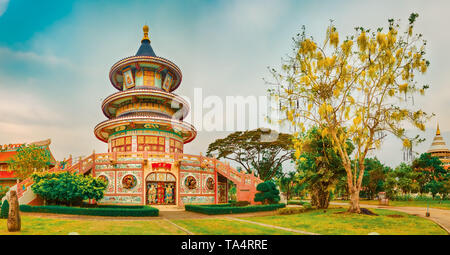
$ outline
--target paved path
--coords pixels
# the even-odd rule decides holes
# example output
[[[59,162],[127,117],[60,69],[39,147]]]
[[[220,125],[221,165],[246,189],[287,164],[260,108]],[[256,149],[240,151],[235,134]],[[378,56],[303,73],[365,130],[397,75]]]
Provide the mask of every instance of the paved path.
[[[388,209],[389,210],[402,212],[418,216],[429,219],[435,222],[448,232],[450,235],[450,210],[441,209],[433,208],[429,208],[430,217],[426,217],[427,208],[423,207],[411,207],[389,206],[372,205],[366,204],[360,204],[361,207],[366,208]],[[336,202],[332,202],[329,204],[337,205],[341,205],[348,206],[348,203]]]
[[[288,228],[273,225],[265,224],[263,223],[246,220],[234,217],[224,217],[226,218],[237,221],[249,223],[259,225],[265,227],[277,229],[298,233],[304,234],[307,235],[321,235],[319,234],[310,232],[299,230]]]

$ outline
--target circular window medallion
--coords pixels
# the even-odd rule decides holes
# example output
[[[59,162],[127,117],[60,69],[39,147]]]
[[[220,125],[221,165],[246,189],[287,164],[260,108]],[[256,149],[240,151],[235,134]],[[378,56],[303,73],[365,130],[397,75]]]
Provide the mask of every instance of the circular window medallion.
[[[212,177],[208,177],[206,180],[206,185],[207,189],[212,190],[214,189],[214,183],[215,185],[214,180]]]
[[[189,188],[190,189],[195,189],[197,186],[197,182],[195,178],[196,177],[190,176],[188,176],[185,180],[185,186]]]
[[[125,175],[122,180],[122,185],[124,189],[131,189],[135,187],[137,183],[137,180],[135,176],[131,174],[127,174],[129,175]]]
[[[109,180],[108,180],[107,176],[103,175],[99,175],[101,176],[98,176],[98,179],[105,181],[107,185],[109,184]]]

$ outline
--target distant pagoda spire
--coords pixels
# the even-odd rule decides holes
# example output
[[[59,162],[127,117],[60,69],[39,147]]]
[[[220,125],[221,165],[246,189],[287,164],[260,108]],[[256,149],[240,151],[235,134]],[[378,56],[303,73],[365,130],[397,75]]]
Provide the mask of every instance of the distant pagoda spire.
[[[449,149],[448,149],[444,140],[441,134],[439,126],[439,123],[437,123],[437,125],[436,134],[434,138],[431,146],[427,152],[431,153],[436,152],[449,152]]]

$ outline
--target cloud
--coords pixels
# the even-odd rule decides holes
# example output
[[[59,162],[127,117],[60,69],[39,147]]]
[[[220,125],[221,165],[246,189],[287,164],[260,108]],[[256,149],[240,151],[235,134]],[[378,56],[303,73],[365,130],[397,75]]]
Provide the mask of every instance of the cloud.
[[[5,12],[8,6],[9,0],[0,0],[0,16],[2,16]]]
[[[14,51],[9,48],[5,47],[0,47],[0,63],[2,59],[9,62],[14,60],[19,61],[29,62],[53,66],[64,67],[62,66],[68,67],[72,67],[71,62],[65,59],[50,55],[41,55],[31,51]]]
[[[6,91],[3,87],[0,94],[0,110],[1,122],[4,123],[26,125],[32,124],[49,125],[56,125],[64,121],[63,115],[58,112],[46,102],[39,98],[31,94]]]

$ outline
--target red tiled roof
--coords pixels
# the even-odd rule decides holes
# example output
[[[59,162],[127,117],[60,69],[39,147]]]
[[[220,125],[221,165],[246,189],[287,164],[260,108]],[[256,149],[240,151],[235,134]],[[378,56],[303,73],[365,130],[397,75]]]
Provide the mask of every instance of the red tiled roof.
[[[18,151],[9,151],[7,152],[0,152],[0,162],[5,162],[11,159],[17,152]]]
[[[14,173],[11,171],[0,171],[0,179],[11,178],[15,178]]]

